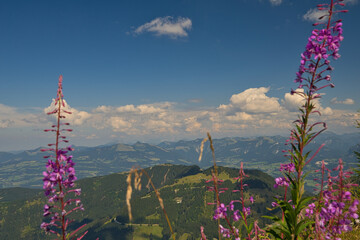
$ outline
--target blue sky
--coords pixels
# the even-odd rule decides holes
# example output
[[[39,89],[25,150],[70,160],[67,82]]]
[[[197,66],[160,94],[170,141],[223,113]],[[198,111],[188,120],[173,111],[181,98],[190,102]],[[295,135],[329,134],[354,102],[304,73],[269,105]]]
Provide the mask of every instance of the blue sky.
[[[203,137],[209,130],[214,137],[235,136],[248,136],[286,134],[297,114],[293,99],[286,95],[290,89],[298,86],[293,82],[304,47],[311,32],[315,5],[325,1],[303,0],[284,0],[168,1],[31,1],[5,0],[0,3],[0,151],[35,148],[51,141],[52,137],[40,130],[48,127],[53,119],[45,116],[44,109],[49,109],[51,99],[56,97],[57,79],[62,73],[65,98],[74,113],[68,120],[73,124],[74,132],[70,137],[72,143],[78,145],[95,145],[111,142],[123,142],[128,143],[136,141],[155,142]],[[349,13],[337,15],[343,19],[344,39],[340,48],[341,58],[332,64],[335,68],[332,75],[336,88],[323,90],[325,94],[318,104],[331,131],[339,133],[355,132],[354,123],[358,118],[360,80],[356,71],[360,64],[359,56],[360,28],[360,3],[355,0],[346,0]]]

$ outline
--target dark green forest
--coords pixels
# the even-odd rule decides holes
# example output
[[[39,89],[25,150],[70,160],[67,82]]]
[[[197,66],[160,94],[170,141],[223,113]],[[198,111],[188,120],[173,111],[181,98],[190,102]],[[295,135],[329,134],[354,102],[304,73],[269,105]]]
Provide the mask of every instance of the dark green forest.
[[[129,223],[128,212],[125,200],[127,186],[126,179],[129,172],[122,172],[105,176],[88,178],[77,181],[76,186],[82,189],[82,200],[85,210],[71,215],[75,221],[71,224],[70,231],[85,223],[87,224],[84,230],[89,231],[85,239],[95,239],[99,237],[104,240],[119,239],[169,239],[171,234],[158,201],[153,190],[150,186],[146,177],[142,175],[141,182],[142,187],[140,191],[133,191],[131,202],[133,221]],[[154,184],[160,193],[177,239],[200,239],[200,226],[204,226],[206,235],[210,237],[217,237],[217,223],[211,218],[215,207],[206,203],[214,201],[214,193],[206,190],[206,186],[211,186],[211,183],[204,183],[211,178],[211,168],[202,171],[198,166],[188,166],[164,164],[145,169],[151,177]],[[43,220],[42,213],[46,198],[41,189],[9,188],[0,190],[0,239],[48,239],[39,226]],[[281,195],[281,191],[273,189],[274,179],[270,176],[258,170],[244,170],[249,176],[245,182],[250,187],[246,188],[245,195],[247,199],[250,195],[254,197],[255,204],[245,203],[252,208],[251,218],[260,219],[260,225],[264,225],[267,221],[260,216],[275,214],[266,209],[276,195]],[[221,187],[230,189],[219,196],[223,202],[228,203],[232,200],[240,199],[239,193],[232,193],[232,190],[239,189],[239,185],[234,178],[238,176],[238,169],[233,168],[219,167],[219,178],[225,180]]]

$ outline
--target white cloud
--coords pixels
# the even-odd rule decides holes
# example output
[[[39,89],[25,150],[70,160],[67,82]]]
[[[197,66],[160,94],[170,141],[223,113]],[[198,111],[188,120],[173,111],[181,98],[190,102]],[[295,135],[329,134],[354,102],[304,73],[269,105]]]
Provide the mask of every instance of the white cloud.
[[[173,134],[177,133],[175,126],[178,124],[175,122],[169,122],[164,120],[158,119],[149,119],[149,120],[144,122],[143,127],[145,127],[144,131],[143,132],[147,134],[158,134],[160,133]]]
[[[230,99],[230,105],[220,105],[218,109],[223,110],[230,112],[234,111],[239,110],[250,113],[269,113],[276,112],[280,111],[280,105],[277,98],[271,97],[266,96],[266,94],[270,88],[261,87],[259,88],[250,88],[238,94],[234,94]]]
[[[297,111],[299,110],[299,106],[300,108],[304,103],[304,98],[301,96],[297,94],[295,94],[285,93],[284,98],[284,100],[282,100],[282,104],[284,105],[286,109],[292,112]],[[296,89],[297,92],[302,92],[305,90],[301,89]]]
[[[321,108],[320,110],[321,114],[326,116],[330,116],[334,114],[333,110],[329,107],[324,107],[326,108]]]
[[[360,118],[359,113],[346,110],[333,109],[332,111],[332,115],[327,115],[323,114],[322,122],[324,120],[327,124],[329,129],[335,129],[338,131],[353,132],[355,128],[355,122]]]
[[[270,0],[270,2],[271,4],[276,6],[281,4],[282,2],[282,0]]]
[[[166,35],[172,38],[183,37],[187,37],[188,35],[188,31],[191,30],[192,26],[192,22],[189,18],[179,17],[176,19],[170,16],[165,16],[167,17],[160,17],[142,25],[135,29],[134,33],[137,34],[141,34],[145,32],[151,32],[157,35]]]
[[[13,126],[15,122],[11,120],[7,119],[1,119],[0,122],[0,128],[7,128],[12,126],[12,124]]]
[[[165,111],[165,110],[173,104],[167,102],[166,103],[158,104],[146,104],[135,106],[131,104],[129,105],[121,106],[116,108],[116,111],[119,113],[129,113],[146,114],[150,114],[161,113]]]
[[[198,122],[196,117],[194,116],[192,117],[191,117],[184,119],[184,121],[186,125],[185,131],[187,132],[191,132],[198,131],[201,129],[202,125],[202,124]]]
[[[327,10],[309,9],[305,15],[303,15],[303,19],[307,21],[314,22],[324,22],[328,19],[327,18],[326,16],[321,19],[318,19],[321,17],[328,14],[328,12]]]
[[[3,104],[0,104],[0,128],[6,128],[10,127],[15,124],[14,120],[13,120],[8,116],[12,116],[16,115],[16,111],[15,108],[10,107]]]
[[[180,114],[172,109],[174,104],[169,102],[163,102],[161,103],[135,105],[131,104],[117,107],[107,106],[101,106],[92,111],[91,126],[99,130],[106,129],[110,129],[115,132],[120,132],[129,135],[144,135],[157,133],[176,132],[175,128],[180,125],[179,121],[185,120],[176,115]]]
[[[74,112],[64,120],[73,124],[77,134],[69,139],[76,144],[83,144],[72,140],[94,142],[100,144],[108,142],[110,138],[115,141],[129,142],[134,141],[163,141],[168,140],[191,139],[206,136],[206,132],[212,132],[214,137],[267,135],[286,134],[293,126],[293,121],[297,119],[299,113],[298,109],[302,104],[302,98],[298,96],[287,93],[281,98],[270,97],[266,94],[271,90],[265,87],[250,88],[231,96],[230,101],[217,107],[211,107],[195,109],[191,103],[183,109],[184,103],[177,104],[166,102],[136,105],[132,104],[120,106],[109,106],[101,105],[91,110],[85,111],[72,108],[68,106],[66,110]],[[37,114],[22,114],[18,109],[0,104],[0,131],[8,131],[3,128],[16,128],[27,127],[39,129],[49,128],[50,124],[55,120],[54,116],[47,116],[44,112]],[[325,121],[331,131],[347,132],[354,128],[355,120],[360,118],[358,113],[348,110],[341,110],[322,105],[318,98],[314,103],[322,115],[312,114],[312,122]],[[53,104],[45,110],[50,111],[54,108]],[[350,102],[348,99],[342,102]],[[187,107],[192,106],[191,110]]]
[[[346,99],[342,101],[338,101],[336,97],[335,96],[332,100],[331,98],[331,103],[334,104],[341,104],[350,105],[354,104],[354,100],[349,98]]]
[[[0,128],[10,128],[21,127],[34,126],[38,126],[45,122],[46,122],[45,117],[40,115],[26,112],[22,112],[21,109],[16,109],[18,108],[8,106],[0,103]]]
[[[244,112],[236,112],[235,115],[226,116],[226,120],[227,119],[231,121],[235,121],[239,122],[242,121],[247,121],[254,120],[253,116]]]
[[[161,108],[156,107],[149,105],[142,105],[138,106],[138,108],[139,112],[140,110],[140,114],[148,114],[159,113],[163,111],[163,109]]]
[[[5,105],[0,103],[0,115],[9,115],[14,114],[16,113],[16,109],[12,107],[8,106]]]
[[[134,105],[127,105],[123,106],[116,108],[116,111],[120,113],[127,112],[136,112],[136,107],[135,109]]]
[[[286,93],[284,96],[284,99],[282,100],[282,104],[288,111],[293,112],[298,112],[301,107],[303,106],[305,99],[301,96],[299,94],[295,94],[291,95],[290,93]],[[333,110],[329,107],[327,107],[323,108],[320,101],[321,98],[318,98],[313,100],[313,103],[318,111],[323,115],[331,115],[333,114]],[[304,90],[302,89],[296,89],[296,92],[304,92]]]
[[[125,120],[121,117],[114,116],[109,118],[108,123],[112,126],[113,130],[117,132],[120,131],[124,131],[132,127],[132,124],[129,122]]]
[[[92,111],[95,112],[102,112],[104,113],[109,112],[111,111],[111,107],[102,105],[100,106],[99,106]]]
[[[84,122],[85,121],[91,117],[91,114],[88,113],[84,111],[78,111],[74,109],[73,110],[73,114],[69,116],[70,121],[72,121],[74,125],[82,125]]]
[[[66,120],[64,121],[68,122],[73,125],[81,125],[91,117],[91,114],[85,111],[80,111],[74,108],[71,108],[64,99],[65,105],[66,106],[62,109],[68,112],[71,112],[71,114],[64,114],[66,118]],[[47,113],[52,111],[55,109],[56,109],[55,103],[55,99],[53,99],[52,102],[49,107],[48,107],[44,109],[44,113]],[[47,116],[51,119],[53,119],[57,116],[53,115]],[[95,111],[100,109],[96,108]]]

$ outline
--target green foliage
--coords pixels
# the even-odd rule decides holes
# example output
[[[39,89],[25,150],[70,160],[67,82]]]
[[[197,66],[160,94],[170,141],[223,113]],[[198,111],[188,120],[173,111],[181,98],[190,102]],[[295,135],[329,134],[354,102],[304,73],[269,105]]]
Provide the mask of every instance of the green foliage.
[[[15,188],[1,189],[0,190],[0,202],[4,202],[9,201],[7,202],[16,201],[27,199],[35,196],[41,192],[43,191],[39,189],[33,189],[17,187],[13,187]]]
[[[265,215],[265,217],[270,219],[274,222],[273,226],[268,229],[267,232],[274,236],[277,239],[286,239],[290,240],[297,239],[308,239],[308,233],[303,231],[308,227],[314,223],[314,222],[307,219],[301,219],[301,211],[306,207],[309,202],[314,197],[306,197],[308,198],[303,198],[294,206],[289,203],[289,202],[281,200],[277,201],[278,204],[284,214],[284,219],[282,219],[277,216],[270,217]],[[283,238],[280,236],[283,235]]]
[[[142,187],[141,191],[134,191],[131,201],[134,220],[132,225],[128,224],[128,214],[125,202],[127,173],[118,173],[109,175],[78,180],[76,186],[82,188],[82,201],[86,210],[73,215],[76,222],[73,229],[86,223],[87,238],[92,239],[99,237],[104,240],[121,239],[132,239],[136,236],[142,236],[144,240],[150,238],[150,228],[152,233],[152,239],[165,239],[170,233],[157,199],[153,190],[146,187],[148,180],[143,176],[141,180]],[[211,169],[201,170],[196,166],[166,165],[161,165],[146,169],[160,193],[177,237],[192,239],[188,236],[196,238],[200,237],[200,225],[204,226],[207,237],[217,237],[217,230],[216,223],[210,219],[214,211],[214,206],[210,206],[205,203],[212,201],[213,195],[205,189],[204,184],[205,179],[210,179]],[[0,202],[0,239],[21,239],[22,234],[27,240],[47,239],[38,226],[42,221],[42,209],[45,199],[42,192],[34,196],[14,202]],[[249,177],[245,183],[249,184],[249,189],[245,191],[246,196],[251,194],[256,199],[250,216],[254,219],[271,212],[266,209],[265,203],[271,202],[274,196],[282,194],[280,190],[275,191],[272,187],[274,181],[272,177],[258,170],[246,170]],[[227,178],[222,186],[230,189],[220,196],[225,200],[239,199],[238,194],[230,191],[240,187],[232,182],[232,178],[237,176],[239,169],[219,167],[219,173]],[[263,225],[270,222],[264,218],[259,224]],[[13,189],[3,189],[3,192],[14,192]],[[163,179],[167,172],[167,178]]]

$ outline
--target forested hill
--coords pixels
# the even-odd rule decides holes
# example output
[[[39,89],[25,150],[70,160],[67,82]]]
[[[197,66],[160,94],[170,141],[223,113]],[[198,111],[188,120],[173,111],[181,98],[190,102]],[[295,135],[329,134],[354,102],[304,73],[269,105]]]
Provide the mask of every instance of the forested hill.
[[[149,185],[147,178],[143,175],[141,179],[142,191],[134,191],[131,199],[133,222],[129,224],[127,207],[125,201],[127,187],[126,180],[128,173],[124,172],[104,176],[88,178],[77,181],[77,187],[82,189],[81,199],[85,208],[84,212],[73,215],[76,220],[76,225],[87,223],[86,229],[90,231],[85,239],[95,239],[99,236],[101,240],[121,239],[169,239],[169,230],[165,222],[161,208],[153,190]],[[171,222],[178,239],[197,239],[200,235],[200,226],[204,226],[207,237],[216,236],[217,227],[212,218],[214,206],[206,204],[214,201],[214,193],[206,190],[206,185],[212,186],[204,181],[211,178],[211,169],[202,170],[197,166],[191,166],[163,164],[145,169],[158,189],[163,200]],[[0,190],[0,239],[25,239],[30,240],[47,239],[39,228],[42,221],[43,206],[46,200],[42,190],[29,190],[18,188]],[[274,178],[258,170],[244,170],[249,176],[245,182],[248,186],[245,191],[246,203],[252,210],[251,216],[265,221],[260,217],[270,213],[266,209],[273,200],[274,196],[282,193],[273,188]],[[239,189],[239,184],[234,179],[238,174],[239,169],[219,167],[219,178],[224,180],[222,187],[230,189],[219,196],[224,203],[241,198],[239,193],[231,193],[235,189]],[[250,195],[254,197],[255,203],[251,205],[248,199]]]

